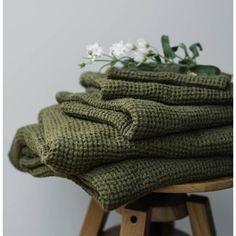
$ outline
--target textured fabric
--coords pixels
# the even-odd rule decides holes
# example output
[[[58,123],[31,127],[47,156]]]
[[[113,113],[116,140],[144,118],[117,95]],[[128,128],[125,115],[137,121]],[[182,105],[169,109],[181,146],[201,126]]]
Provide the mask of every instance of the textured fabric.
[[[231,76],[226,74],[207,76],[183,74],[180,73],[168,72],[142,71],[138,70],[121,69],[113,67],[107,71],[107,78],[112,79],[130,81],[138,82],[136,81],[145,82],[157,82],[165,84],[181,85],[192,86],[198,86],[207,88],[226,89],[226,88],[231,80]]]
[[[102,100],[97,93],[75,93],[61,92],[57,94],[57,100],[62,104],[61,107],[65,113],[71,116],[89,120],[93,120],[102,123],[110,124],[111,125],[120,131],[123,136],[130,140],[136,140],[171,133],[182,132],[188,130],[198,129],[206,127],[210,128],[211,127],[220,126],[228,124],[232,124],[233,111],[232,106],[213,105],[191,106],[171,106],[153,101],[129,98],[109,100]]]
[[[74,181],[78,183],[101,204],[103,208],[110,210],[119,207],[127,202],[132,201],[150,192],[154,189],[165,186],[209,179],[225,176],[232,176],[233,172],[233,162],[232,158],[219,158],[215,157],[214,159],[210,158],[179,159],[172,160],[166,159],[145,159],[129,160],[106,166],[97,168],[83,175],[81,175],[79,179],[74,178]]]
[[[232,84],[228,84],[227,89],[211,89],[203,87],[191,86],[181,86],[165,84],[154,82],[137,82],[121,80],[115,80],[107,79],[107,75],[91,72],[87,72],[82,74],[80,80],[81,84],[89,90],[98,90],[100,96],[104,99],[108,99],[123,98],[128,97],[135,98],[152,100],[160,102],[167,104],[182,105],[209,104],[232,104],[233,94],[233,89]]]
[[[57,171],[52,167],[53,163],[49,164],[45,162],[43,157],[38,157],[47,150],[42,149],[44,143],[33,145],[42,141],[41,132],[37,125],[32,125],[18,131],[16,138],[18,145],[15,143],[13,148],[11,149],[10,158],[14,165],[21,170],[28,172],[33,175],[38,177],[53,176],[65,177],[72,180],[81,186],[87,192],[99,202],[104,209],[111,210],[142,196],[156,188],[164,186],[208,179],[226,176],[231,176],[233,172],[233,162],[232,157],[211,157],[199,158],[199,157],[183,159],[152,158],[140,159],[126,160],[116,163],[107,165],[103,165],[83,174],[70,174],[67,170],[64,175],[61,171]],[[37,154],[29,149],[34,147],[37,147]],[[58,157],[58,162],[65,160]],[[18,158],[13,158],[18,156]]]
[[[44,109],[39,113],[39,122],[19,129],[16,134],[9,153],[10,160],[14,166],[20,170],[38,177],[55,176],[65,177],[72,180],[81,186],[105,208],[109,210],[140,197],[156,188],[168,185],[208,179],[232,175],[232,145],[233,141],[232,120],[232,87],[227,76],[222,76],[212,78],[198,77],[189,77],[172,74],[137,72],[118,71],[107,71],[108,75],[90,72],[81,75],[81,82],[88,90],[84,93],[74,93],[62,92],[57,94],[57,99],[60,104],[54,105]]]
[[[21,148],[27,146],[35,155],[40,157],[43,163],[48,165],[52,170],[68,175],[77,175],[95,167],[107,163],[117,162],[123,159],[152,157],[181,158],[197,157],[220,156],[232,156],[232,126],[227,126],[209,129],[195,130],[197,131],[162,136],[149,139],[145,139],[137,141],[130,141],[126,139],[115,129],[112,126],[108,125],[70,117],[64,114],[58,105],[56,105],[45,109],[40,113],[39,118],[40,122],[38,126],[30,126],[20,129],[17,134],[11,150],[10,156],[12,161],[15,166],[20,167],[22,155]],[[23,168],[27,168],[26,158]],[[30,167],[32,170],[32,162],[30,159]],[[39,162],[36,162],[37,167]]]

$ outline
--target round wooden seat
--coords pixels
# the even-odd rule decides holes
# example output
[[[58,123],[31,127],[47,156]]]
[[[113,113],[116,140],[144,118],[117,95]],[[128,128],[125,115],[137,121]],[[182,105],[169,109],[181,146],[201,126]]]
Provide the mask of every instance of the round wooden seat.
[[[188,193],[205,192],[223,190],[223,189],[232,188],[233,186],[233,178],[231,177],[223,177],[225,178],[220,178],[204,181],[195,182],[183,184],[167,186],[165,187],[159,188],[153,191],[153,192],[166,193]]]
[[[158,229],[161,233],[157,235],[174,235],[174,221],[189,216],[193,236],[203,235],[206,236],[214,236],[216,233],[212,214],[209,199],[205,196],[191,194],[191,193],[215,191],[221,190],[233,187],[233,177],[225,177],[209,180],[169,186],[159,188],[142,197],[115,210],[122,215],[122,222],[119,231],[119,236],[140,235],[147,235],[151,231],[152,225],[157,226],[154,230]],[[96,235],[101,235],[102,230],[108,214],[108,212],[102,209],[96,201],[92,199],[81,231],[81,236]]]

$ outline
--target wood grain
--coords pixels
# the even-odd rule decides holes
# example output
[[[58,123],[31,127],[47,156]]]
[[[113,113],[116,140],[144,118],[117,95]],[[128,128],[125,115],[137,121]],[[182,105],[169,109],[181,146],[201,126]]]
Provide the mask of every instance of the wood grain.
[[[124,209],[123,211],[122,218],[122,222],[120,232],[120,236],[129,236],[133,235],[138,236],[144,236],[148,235],[150,223],[151,223],[150,218],[150,213],[147,209],[147,211],[141,211],[129,209]]]
[[[193,236],[215,236],[216,234],[213,218],[209,201],[207,197],[199,196],[195,195],[191,195],[188,200],[187,203],[187,207],[190,221],[192,230]]]
[[[153,191],[153,192],[172,193],[188,193],[205,192],[223,190],[223,189],[232,188],[233,186],[233,178],[231,177],[223,177],[225,178],[220,178],[206,181],[196,182],[184,184],[177,185],[173,185],[165,187],[159,188]]]
[[[80,234],[80,236],[95,236],[99,235],[102,230],[107,218],[108,214],[108,212],[103,210],[97,202],[93,199],[91,199],[90,204],[88,208],[87,212]]]

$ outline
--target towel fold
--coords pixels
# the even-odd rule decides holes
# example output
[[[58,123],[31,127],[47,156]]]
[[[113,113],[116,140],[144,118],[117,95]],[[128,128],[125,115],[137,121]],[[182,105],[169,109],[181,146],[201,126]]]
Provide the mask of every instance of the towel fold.
[[[232,157],[227,157],[221,158],[215,157],[213,158],[200,158],[178,159],[173,160],[167,159],[142,159],[128,160],[113,164],[99,167],[82,175],[78,178],[73,178],[73,180],[81,185],[85,191],[86,191],[98,201],[104,209],[111,210],[119,207],[122,205],[139,198],[157,188],[170,185],[186,183],[216,178],[226,176],[232,176],[233,172],[233,162]]]
[[[161,102],[165,104],[181,105],[220,104],[232,104],[233,98],[233,88],[232,84],[228,84],[227,88],[223,90],[221,89],[210,89],[205,87],[187,86],[178,86],[153,82],[137,82],[121,80],[117,80],[107,79],[107,75],[98,73],[91,72],[87,72],[82,74],[80,80],[81,84],[89,91],[98,91],[100,96],[105,100],[109,99],[124,98],[130,97],[131,98],[146,99]]]
[[[115,128],[119,130],[123,136],[130,140],[135,140],[153,137],[171,133],[174,133],[203,128],[207,127],[207,128],[232,124],[233,110],[232,106],[214,105],[190,106],[172,106],[153,101],[129,98],[108,100],[102,100],[97,93],[75,93],[61,92],[57,94],[57,101],[62,104],[61,108],[67,115],[88,120],[92,120],[98,122],[112,125]]]
[[[164,84],[191,86],[210,88],[217,89],[226,89],[231,81],[231,76],[226,74],[215,75],[207,76],[193,74],[184,74],[172,72],[166,72],[146,71],[123,69],[113,67],[107,71],[107,79],[120,80],[138,82],[156,82]]]
[[[66,146],[67,151],[64,155],[56,156],[49,163],[45,153],[53,153],[53,150],[49,150],[47,146],[43,141],[43,132],[38,125],[31,125],[19,130],[17,134],[10,153],[10,158],[12,162],[18,169],[29,173],[37,177],[55,176],[68,178],[78,184],[87,192],[99,202],[104,209],[111,210],[116,208],[128,202],[136,199],[144,195],[157,188],[174,184],[178,184],[226,176],[232,176],[233,172],[233,161],[232,156],[227,156],[219,157],[215,156],[211,157],[198,157],[182,159],[154,158],[140,158],[129,160],[125,160],[115,163],[107,165],[103,164],[94,169],[81,174],[77,171],[70,173],[68,163],[72,164],[71,168],[79,164],[76,160],[71,159],[69,153],[73,150],[73,146],[67,145],[65,140],[65,147],[61,147],[62,152]],[[60,162],[61,168],[56,168]]]
[[[27,160],[22,152],[22,148],[27,147],[33,152],[33,159],[40,157],[42,163],[47,164],[52,170],[68,175],[77,175],[85,172],[95,167],[108,163],[114,163],[124,159],[139,158],[162,157],[174,159],[175,158],[181,158],[219,156],[232,156],[232,126],[227,126],[209,129],[197,130],[193,132],[180,133],[135,141],[130,141],[126,139],[115,129],[112,126],[95,122],[70,117],[64,114],[59,105],[55,105],[41,111],[39,117],[39,124],[22,128],[16,134],[10,154],[10,158],[15,166],[21,169],[21,158],[24,157],[24,168],[27,168]],[[30,167],[32,170],[32,161],[29,155]]]

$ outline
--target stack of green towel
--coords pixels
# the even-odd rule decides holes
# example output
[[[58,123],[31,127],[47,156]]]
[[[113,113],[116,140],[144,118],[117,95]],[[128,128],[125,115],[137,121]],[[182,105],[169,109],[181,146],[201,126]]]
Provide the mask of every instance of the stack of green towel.
[[[171,72],[159,72],[135,71],[124,69],[112,68],[104,74],[91,72],[83,73],[80,79],[81,84],[86,88],[86,92],[80,93],[59,92],[56,97],[58,104],[44,109],[39,113],[39,123],[26,126],[18,130],[15,137],[9,154],[12,164],[18,169],[39,177],[48,176],[61,176],[72,180],[78,184],[101,204],[103,208],[110,210],[118,207],[123,204],[138,198],[159,187],[226,176],[231,176],[233,171],[232,146],[233,139],[232,122],[233,111],[232,107],[233,93],[230,76],[224,74],[215,76],[188,75]]]

